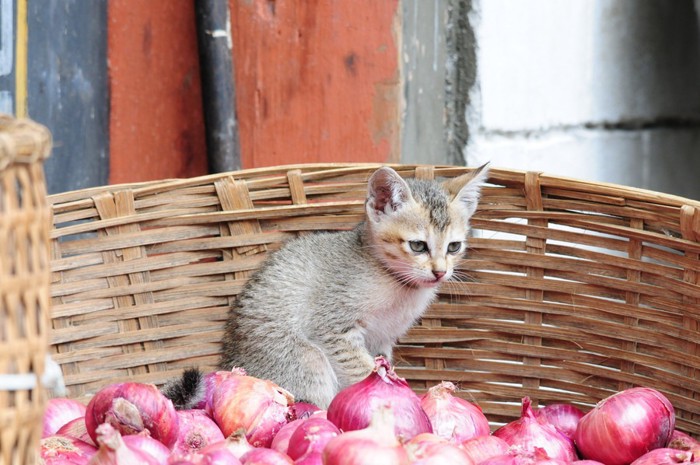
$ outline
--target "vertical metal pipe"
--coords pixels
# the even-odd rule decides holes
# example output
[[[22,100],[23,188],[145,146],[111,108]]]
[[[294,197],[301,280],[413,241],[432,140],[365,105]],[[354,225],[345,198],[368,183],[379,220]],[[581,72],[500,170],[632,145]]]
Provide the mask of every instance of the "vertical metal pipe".
[[[194,0],[196,21],[205,126],[209,173],[217,173],[241,169],[239,136],[235,110],[235,90],[232,57],[232,42],[230,26],[230,12],[227,0]]]

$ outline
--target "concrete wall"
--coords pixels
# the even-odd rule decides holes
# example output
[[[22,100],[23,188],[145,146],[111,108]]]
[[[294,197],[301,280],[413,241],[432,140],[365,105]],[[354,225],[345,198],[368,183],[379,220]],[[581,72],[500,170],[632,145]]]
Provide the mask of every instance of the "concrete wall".
[[[471,89],[467,115],[470,137],[463,150],[467,164],[474,165],[490,160],[494,166],[534,170],[599,181],[616,182],[700,199],[700,57],[697,20],[693,0],[571,0],[564,2],[557,0],[473,0],[468,16],[475,38],[477,78]]]

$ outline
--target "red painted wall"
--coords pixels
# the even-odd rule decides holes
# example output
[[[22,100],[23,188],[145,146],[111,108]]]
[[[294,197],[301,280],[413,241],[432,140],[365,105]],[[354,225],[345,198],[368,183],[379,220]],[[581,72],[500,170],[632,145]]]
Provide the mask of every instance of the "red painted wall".
[[[398,62],[398,0],[229,0],[234,45],[233,56],[242,164],[244,168],[306,162],[375,161],[399,161],[400,80]],[[152,0],[145,2],[109,0],[108,41],[111,110],[110,123],[110,183],[203,175],[207,167],[193,4],[192,0]]]
[[[110,183],[118,183],[177,177],[188,177],[206,173],[207,168],[194,11],[192,0],[161,0],[153,1],[109,0],[108,5],[108,44],[110,91]]]

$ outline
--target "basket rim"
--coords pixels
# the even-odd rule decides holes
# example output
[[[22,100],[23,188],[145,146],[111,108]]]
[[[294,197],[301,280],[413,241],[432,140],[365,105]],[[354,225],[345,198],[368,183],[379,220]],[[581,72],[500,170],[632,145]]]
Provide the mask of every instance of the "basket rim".
[[[52,136],[50,131],[47,127],[28,118],[17,118],[8,114],[0,113],[0,171],[15,163],[30,164],[43,161],[49,157],[52,149]]]
[[[353,172],[379,168],[383,166],[391,167],[397,170],[414,170],[418,168],[428,168],[437,171],[435,176],[455,176],[474,168],[469,166],[440,164],[368,163],[341,162],[343,163],[312,163],[284,164],[252,168],[181,178],[165,178],[146,181],[105,185],[67,191],[48,195],[48,203],[52,205],[81,199],[106,190],[115,191],[128,189],[140,194],[167,187],[174,187],[207,182],[228,177],[244,180],[248,178],[258,178],[266,174],[284,176],[291,170],[302,170],[302,176],[310,176],[315,172],[332,170]],[[610,182],[595,181],[536,170],[523,170],[504,167],[490,167],[489,177],[503,181],[518,181],[528,174],[535,174],[541,187],[556,187],[611,196],[617,196],[640,201],[652,202],[673,207],[692,206],[700,208],[700,201],[683,196]],[[0,151],[0,163],[2,160],[3,151]]]

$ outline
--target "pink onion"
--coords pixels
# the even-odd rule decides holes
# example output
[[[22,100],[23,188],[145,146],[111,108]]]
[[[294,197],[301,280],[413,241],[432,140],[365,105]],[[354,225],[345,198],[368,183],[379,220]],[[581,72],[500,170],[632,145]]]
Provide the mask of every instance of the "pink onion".
[[[640,457],[633,461],[631,465],[670,465],[680,463],[691,463],[695,464],[699,463],[694,459],[694,454],[689,451],[684,451],[676,449],[664,448],[658,448],[644,454]]]
[[[355,465],[378,464],[406,465],[410,463],[407,453],[398,440],[394,432],[395,428],[393,414],[389,406],[385,405],[375,409],[369,426],[363,429],[346,432],[332,439],[323,450],[323,465]]]
[[[430,388],[421,398],[421,406],[430,419],[433,431],[439,436],[456,443],[460,443],[477,436],[485,436],[490,434],[490,428],[488,420],[483,413],[480,407],[474,404],[453,395],[456,389],[454,384],[446,380],[439,384]]]
[[[585,460],[578,460],[571,462],[571,465],[606,465],[601,462],[593,460],[589,460],[583,459]]]
[[[674,430],[672,434],[669,442],[666,447],[675,449],[684,450],[696,450],[700,453],[700,442],[695,439],[687,434],[679,430]]]
[[[179,426],[178,438],[172,447],[173,453],[183,455],[198,451],[209,444],[224,440],[224,435],[216,424],[204,410],[194,409],[190,410],[183,410],[177,411]]]
[[[41,439],[40,446],[40,456],[45,465],[83,465],[88,463],[91,457],[96,454],[97,448],[78,439],[69,436],[53,435]]]
[[[221,448],[219,449],[213,449],[204,451],[200,451],[199,455],[201,456],[203,465],[241,465],[240,460],[232,452],[225,448]]]
[[[216,386],[206,407],[207,411],[223,432],[224,436],[228,436],[241,428],[245,430],[247,440],[255,447],[269,447],[275,435],[288,421],[291,415],[290,406],[293,402],[292,394],[270,381],[261,379],[232,372],[221,371],[216,373],[215,382]]]
[[[522,402],[522,413],[520,418],[505,425],[494,431],[493,435],[504,440],[511,446],[519,446],[524,451],[534,453],[536,448],[540,448],[551,458],[568,462],[572,461],[578,458],[572,441],[561,433],[552,425],[548,423],[539,422],[532,411],[529,397],[523,397]]]
[[[537,419],[547,421],[568,438],[573,440],[574,435],[578,422],[583,417],[584,412],[578,408],[570,404],[550,404],[535,411],[535,416]]]
[[[287,455],[271,449],[265,448],[257,448],[245,454],[241,459],[242,465],[294,465],[293,460],[287,456]]]
[[[217,450],[225,449],[232,454],[235,458],[239,459],[247,453],[255,448],[247,441],[244,430],[239,430],[222,441],[215,442],[208,445],[199,451],[203,455],[213,455]]]
[[[121,437],[127,447],[131,449],[135,449],[146,453],[155,459],[159,464],[166,464],[170,456],[172,455],[171,450],[160,442],[150,437],[148,430],[135,435],[126,435]]]
[[[509,447],[508,443],[504,440],[498,437],[490,435],[491,436],[479,436],[466,441],[461,444],[462,449],[467,453],[474,463],[478,464],[487,459],[495,456],[507,454]]]
[[[477,465],[465,451],[458,446],[452,443],[448,443],[445,439],[430,433],[424,433],[409,440],[404,446],[409,456],[412,465]]]
[[[635,387],[614,394],[601,401],[579,421],[575,436],[575,443],[583,458],[597,460],[608,465],[625,465],[632,462],[648,451],[667,446],[675,426],[675,415],[673,406],[665,396],[654,389],[643,387]]]
[[[385,358],[380,356],[375,359],[375,367],[372,373],[365,379],[344,389],[335,396],[328,407],[327,416],[337,427],[346,432],[366,428],[369,424],[373,414],[378,408],[390,404],[393,413],[396,435],[405,440],[424,432],[432,432],[432,426],[427,415],[421,406],[420,400],[404,379],[398,376]]]
[[[85,417],[80,417],[72,420],[62,426],[56,433],[57,435],[61,435],[73,437],[81,440],[96,447],[96,445],[88,433],[85,423]]]
[[[155,385],[138,383],[125,382],[110,385],[97,392],[87,405],[85,419],[87,430],[93,440],[96,441],[98,426],[105,422],[111,424],[121,434],[125,435],[138,433],[144,430],[148,430],[151,436],[169,448],[173,446],[176,441],[179,427],[177,414],[172,402],[163,395]]]
[[[122,438],[119,432],[109,423],[103,423],[96,428],[97,437],[96,438],[99,448],[95,454],[88,463],[90,465],[130,465],[134,464],[147,465],[162,465],[157,459],[145,452],[127,445]]]
[[[72,420],[85,416],[86,409],[85,405],[75,400],[66,398],[52,398],[47,401],[44,412],[43,419],[42,439],[43,438],[56,434],[61,427]]]
[[[323,463],[322,452],[313,451],[294,461],[294,465],[324,465]]]
[[[315,452],[321,452],[329,441],[341,433],[339,429],[332,423],[326,419],[318,417],[310,417],[305,420],[298,426],[290,437],[287,454],[291,459],[296,460],[305,455]]]
[[[277,432],[272,441],[270,447],[271,448],[278,451],[283,453],[287,453],[290,439],[292,435],[298,426],[305,420],[303,419],[298,419],[290,421],[286,424]]]

